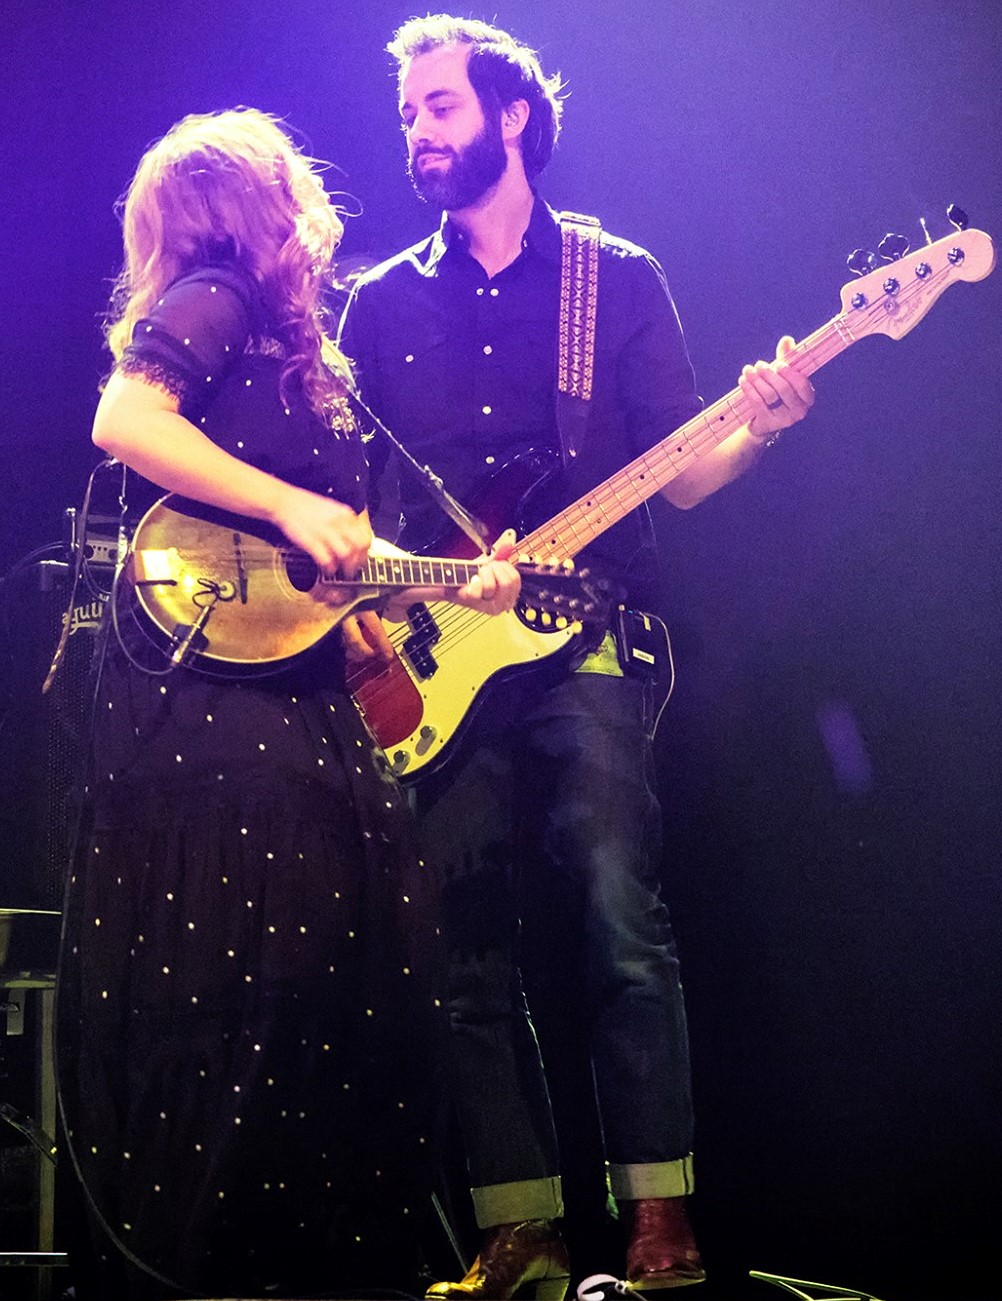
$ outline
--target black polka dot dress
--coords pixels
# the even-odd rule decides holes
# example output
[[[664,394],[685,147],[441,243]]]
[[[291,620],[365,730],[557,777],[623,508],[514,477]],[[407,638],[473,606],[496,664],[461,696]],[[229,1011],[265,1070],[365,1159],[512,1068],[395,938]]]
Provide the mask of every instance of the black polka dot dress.
[[[95,727],[82,830],[71,871],[58,993],[58,1077],[71,1158],[92,1204],[100,1295],[117,1301],[202,1294],[221,1296],[301,1295],[408,1285],[414,1234],[427,1211],[441,1008],[437,983],[437,935],[431,877],[416,855],[407,804],[343,689],[343,667],[335,635],[276,675],[234,683],[182,668],[159,678],[136,670],[111,637],[95,701]],[[178,282],[139,326],[123,363],[178,393],[185,414],[228,450],[294,483],[362,507],[365,464],[354,432],[328,429],[304,404],[279,399],[280,355],[247,343],[262,336],[253,287],[234,271],[212,268]]]

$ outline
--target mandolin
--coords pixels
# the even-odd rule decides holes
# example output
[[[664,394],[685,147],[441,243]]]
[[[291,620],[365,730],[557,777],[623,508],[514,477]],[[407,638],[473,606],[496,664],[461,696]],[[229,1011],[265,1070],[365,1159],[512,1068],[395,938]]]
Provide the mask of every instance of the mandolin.
[[[352,612],[377,607],[392,595],[411,588],[459,589],[472,579],[479,567],[475,561],[416,556],[396,551],[378,538],[364,566],[349,578],[324,572],[307,553],[292,546],[269,526],[171,494],[157,501],[139,522],[131,542],[124,573],[153,632],[174,661],[207,671],[273,669],[314,646]],[[580,632],[586,623],[608,619],[614,589],[585,570],[575,573],[572,564],[517,564],[523,587],[513,616],[529,625]]]

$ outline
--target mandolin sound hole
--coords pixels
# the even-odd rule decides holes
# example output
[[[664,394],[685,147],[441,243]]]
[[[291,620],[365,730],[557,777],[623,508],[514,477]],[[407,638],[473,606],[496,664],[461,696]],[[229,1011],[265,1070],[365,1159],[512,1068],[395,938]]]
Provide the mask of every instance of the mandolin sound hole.
[[[307,554],[300,552],[288,552],[285,556],[286,573],[290,583],[295,590],[302,592],[308,592],[314,587],[318,576],[318,566]]]

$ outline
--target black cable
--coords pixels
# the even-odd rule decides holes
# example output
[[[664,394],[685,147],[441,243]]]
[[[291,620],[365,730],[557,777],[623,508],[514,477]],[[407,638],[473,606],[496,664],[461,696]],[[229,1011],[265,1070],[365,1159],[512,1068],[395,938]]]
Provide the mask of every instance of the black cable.
[[[0,1118],[25,1137],[36,1148],[43,1158],[56,1165],[56,1145],[48,1134],[30,1117],[20,1112],[10,1104],[0,1104]]]
[[[36,548],[19,559],[4,575],[0,576],[0,587],[17,577],[21,571],[29,566],[37,560],[51,552],[60,552],[66,549],[63,542],[52,542]]]
[[[84,546],[79,545],[77,549],[67,606],[60,637],[42,688],[43,694],[47,694],[53,683],[63,660],[71,629],[73,612],[86,558]],[[121,464],[113,458],[106,458],[94,467],[88,479],[81,511],[80,536],[85,538],[90,508],[90,501],[95,479],[100,471]],[[120,493],[120,502],[124,514],[126,466],[122,465],[122,487]]]
[[[180,662],[169,662],[165,669],[154,669],[140,663],[128,648],[119,620],[119,594],[124,566],[120,563],[116,570],[110,594],[109,605],[112,627],[119,649],[132,668],[148,677],[166,677],[173,673],[181,666]]]

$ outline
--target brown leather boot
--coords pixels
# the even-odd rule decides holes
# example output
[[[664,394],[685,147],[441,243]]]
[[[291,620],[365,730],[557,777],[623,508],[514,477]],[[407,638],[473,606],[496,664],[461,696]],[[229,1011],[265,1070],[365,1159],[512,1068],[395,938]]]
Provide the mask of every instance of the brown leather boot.
[[[533,1289],[536,1301],[563,1301],[569,1281],[569,1260],[562,1237],[550,1220],[530,1220],[517,1223],[498,1225],[485,1230],[480,1253],[465,1278],[459,1283],[442,1282],[432,1285],[425,1294],[428,1299],[472,1298],[484,1301],[508,1301],[521,1288]]]
[[[627,1278],[632,1287],[640,1291],[672,1288],[702,1282],[706,1277],[685,1207],[684,1197],[654,1198],[624,1201],[621,1205],[630,1234],[627,1256]]]

